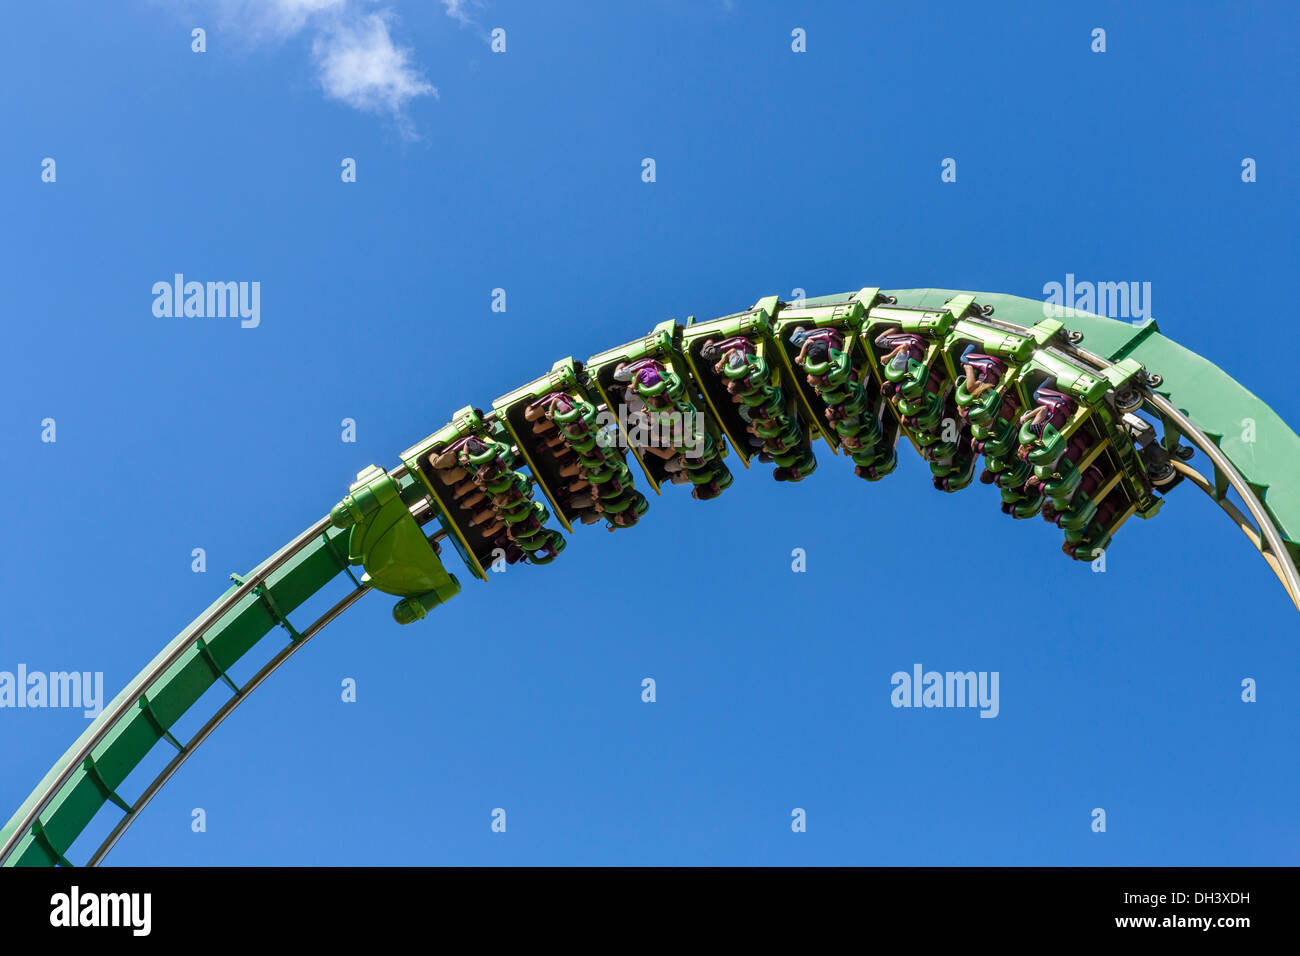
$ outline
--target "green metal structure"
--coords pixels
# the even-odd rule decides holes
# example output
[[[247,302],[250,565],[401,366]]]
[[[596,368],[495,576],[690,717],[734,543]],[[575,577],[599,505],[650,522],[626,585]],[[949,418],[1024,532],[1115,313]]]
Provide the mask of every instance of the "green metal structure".
[[[1265,404],[1211,363],[1161,335],[1154,321],[1138,326],[1089,314],[1045,315],[1043,302],[1011,296],[946,290],[864,290],[795,302],[766,297],[744,312],[705,322],[663,322],[641,338],[581,362],[564,358],[546,375],[496,400],[488,413],[465,407],[448,424],[403,452],[391,472],[372,464],[325,517],[243,577],[166,646],[103,710],[0,831],[2,865],[71,865],[67,851],[106,805],[121,818],[87,863],[97,866],[165,782],[239,703],[314,635],[371,589],[395,596],[394,620],[411,624],[460,592],[460,583],[443,565],[441,543],[447,540],[474,578],[503,563],[550,564],[575,526],[604,520],[610,529],[633,528],[649,507],[628,463],[635,460],[652,493],[682,483],[701,501],[721,495],[734,481],[728,457],[749,468],[770,463],[776,480],[801,481],[817,467],[814,445],[819,440],[869,482],[892,473],[903,438],[928,462],[936,490],[951,493],[978,481],[997,486],[1003,512],[1016,519],[1044,518],[1061,528],[1066,555],[1093,561],[1131,517],[1154,517],[1172,489],[1187,481],[1208,494],[1242,528],[1300,610],[1300,438]],[[300,632],[288,619],[308,598],[342,575],[354,585],[340,602]],[[189,740],[177,740],[172,728],[219,681],[231,695]],[[175,752],[163,771],[133,800],[119,792],[128,775],[158,746]],[[237,685],[229,670],[257,647],[267,659],[250,680]]]

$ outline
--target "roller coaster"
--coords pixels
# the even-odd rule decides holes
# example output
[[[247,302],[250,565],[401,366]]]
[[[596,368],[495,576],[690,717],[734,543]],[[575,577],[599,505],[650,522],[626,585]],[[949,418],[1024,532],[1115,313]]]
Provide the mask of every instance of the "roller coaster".
[[[166,782],[240,702],[315,635],[372,589],[397,597],[393,618],[410,625],[461,591],[460,581],[442,563],[446,541],[470,576],[484,581],[506,564],[548,565],[558,558],[575,523],[631,529],[647,512],[649,493],[680,484],[703,502],[726,492],[736,466],[769,465],[776,481],[800,482],[815,470],[818,440],[869,483],[889,476],[905,443],[927,461],[936,490],[952,494],[977,481],[996,486],[1002,511],[1015,520],[1044,519],[1062,530],[1062,549],[1072,560],[1097,561],[1129,519],[1154,517],[1173,489],[1187,482],[1209,495],[1242,529],[1300,610],[1300,439],[1271,409],[1213,364],[1161,335],[1154,321],[1136,325],[1081,312],[1050,318],[1039,301],[1000,294],[866,288],[852,293],[787,302],[768,296],[742,312],[709,321],[665,321],[641,338],[580,362],[563,358],[548,374],[494,401],[489,412],[466,406],[445,426],[403,452],[395,468],[367,467],[330,512],[232,586],[174,639],[120,692],[48,773],[0,832],[0,864],[72,866],[65,854],[110,803],[122,816],[86,864],[98,865]],[[345,574],[354,585],[343,599],[301,631],[287,617],[316,592]],[[180,718],[219,681],[231,694],[191,738],[183,742],[172,733]],[[133,801],[119,794],[125,779],[157,747],[175,750],[166,766]],[[258,645],[273,651],[250,680],[236,684],[229,671]],[[635,483],[628,453],[644,477],[644,491]],[[279,628],[288,636],[283,645],[267,638]]]

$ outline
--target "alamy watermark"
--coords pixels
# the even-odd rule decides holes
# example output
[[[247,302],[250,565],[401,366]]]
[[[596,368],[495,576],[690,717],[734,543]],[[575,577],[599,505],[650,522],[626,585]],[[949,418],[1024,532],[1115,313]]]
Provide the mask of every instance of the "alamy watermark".
[[[1084,314],[1094,314],[1116,319],[1147,320],[1151,319],[1151,283],[1134,281],[1104,282],[1076,281],[1074,274],[1068,272],[1064,282],[1050,281],[1043,286],[1043,293],[1046,297],[1043,304],[1043,315],[1048,318],[1064,318]]]
[[[15,671],[0,671],[0,708],[82,708],[85,718],[94,718],[102,712],[104,703],[103,688],[103,672],[53,672],[29,671],[27,664],[19,663]]]
[[[151,931],[152,894],[148,892],[81,892],[79,885],[72,885],[67,893],[60,892],[51,896],[49,922],[52,927],[61,928],[89,927],[94,928],[129,928],[135,937],[148,936]]]
[[[700,458],[703,453],[705,438],[704,420],[700,412],[654,411],[649,414],[642,410],[630,411],[626,404],[618,404],[617,416],[605,408],[596,414],[597,441],[603,449],[617,445],[621,448],[677,448],[688,458]]]
[[[185,281],[183,274],[177,273],[171,282],[163,280],[154,283],[152,287],[154,298],[152,310],[155,317],[240,318],[242,328],[256,328],[260,323],[260,281],[205,282]]]
[[[999,672],[951,672],[923,671],[921,663],[915,663],[911,672],[897,671],[891,677],[891,705],[896,708],[924,707],[929,708],[942,708],[979,707],[981,718],[995,718],[999,712]]]

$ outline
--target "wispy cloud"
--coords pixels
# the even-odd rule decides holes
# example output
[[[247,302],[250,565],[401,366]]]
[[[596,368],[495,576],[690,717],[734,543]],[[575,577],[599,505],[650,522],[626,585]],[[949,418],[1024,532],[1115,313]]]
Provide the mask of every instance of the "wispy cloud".
[[[395,45],[389,30],[390,12],[380,11],[357,19],[330,23],[313,41],[312,52],[320,71],[320,80],[326,96],[361,110],[388,114],[402,120],[405,106],[414,97],[438,93],[411,64],[409,50]]]
[[[179,8],[215,10],[222,27],[251,43],[278,42],[298,34],[312,21],[343,15],[350,5],[350,0],[170,0],[170,5]]]
[[[474,21],[470,11],[482,7],[482,0],[441,0],[447,15],[465,25],[472,24]]]
[[[222,27],[253,43],[280,43],[304,33],[311,41],[310,50],[324,96],[360,110],[390,117],[404,136],[413,137],[413,128],[406,111],[411,101],[419,97],[439,95],[413,61],[411,48],[397,44],[392,33],[397,20],[393,11],[362,0],[202,0],[197,5],[216,8]],[[462,15],[469,0],[443,0],[451,16],[453,6]]]

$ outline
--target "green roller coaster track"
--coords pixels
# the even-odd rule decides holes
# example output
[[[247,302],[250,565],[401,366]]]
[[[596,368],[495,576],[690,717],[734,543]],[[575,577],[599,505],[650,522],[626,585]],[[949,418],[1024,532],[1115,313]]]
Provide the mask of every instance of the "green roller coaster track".
[[[65,854],[107,804],[122,816],[87,863],[97,866],[164,783],[242,700],[325,626],[372,588],[398,597],[394,619],[410,624],[459,592],[461,584],[442,566],[440,541],[449,541],[474,578],[501,562],[550,563],[564,547],[563,530],[604,519],[612,529],[633,526],[648,507],[627,463],[628,449],[656,494],[667,484],[688,484],[702,501],[724,492],[733,478],[726,459],[773,464],[778,480],[799,481],[816,467],[812,444],[822,440],[871,482],[892,472],[901,437],[928,460],[937,490],[957,492],[976,477],[999,488],[1003,511],[1015,518],[1045,517],[1063,529],[1067,555],[1094,561],[1130,516],[1154,516],[1170,490],[1186,480],[1208,494],[1242,529],[1300,608],[1300,439],[1270,408],[1216,366],[1160,334],[1154,321],[1139,326],[1083,313],[1046,317],[1043,303],[1014,296],[932,289],[869,290],[792,302],[767,297],[741,313],[706,322],[664,322],[642,338],[579,362],[563,359],[547,375],[497,400],[488,414],[471,407],[405,453],[395,469],[367,468],[331,512],[234,584],[175,638],[121,691],[47,774],[0,832],[0,864],[71,865]],[[299,632],[287,617],[324,586],[344,574],[356,585],[333,608]],[[220,681],[231,695],[188,741],[179,741],[171,731],[203,694]],[[156,746],[174,752],[164,770],[131,801],[118,788]],[[237,685],[229,671],[260,643],[271,654],[252,678]],[[266,639],[279,626],[289,639],[282,645]]]

